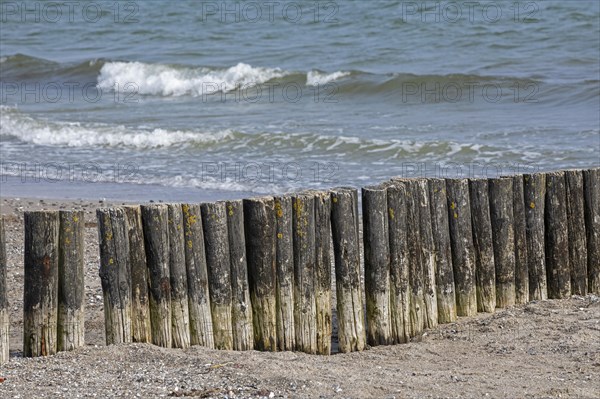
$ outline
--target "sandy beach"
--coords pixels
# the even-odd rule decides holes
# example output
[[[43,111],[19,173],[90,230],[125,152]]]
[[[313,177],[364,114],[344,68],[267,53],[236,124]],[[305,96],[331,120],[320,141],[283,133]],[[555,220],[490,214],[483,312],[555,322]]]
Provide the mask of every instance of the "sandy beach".
[[[76,200],[65,201],[17,198],[2,198],[1,213],[6,217],[9,298],[11,313],[11,362],[0,367],[2,397],[26,398],[41,397],[163,397],[244,398],[248,397],[335,398],[595,398],[600,389],[600,298],[592,295],[564,300],[541,301],[497,311],[493,314],[482,314],[428,331],[421,342],[373,348],[360,353],[314,356],[301,353],[229,352],[196,347],[185,350],[166,349],[144,344],[105,347],[102,292],[98,275],[99,263],[95,211],[98,206],[115,206],[123,203]],[[23,211],[37,209],[83,209],[86,213],[85,281],[86,289],[86,347],[46,358],[26,359],[22,357]]]

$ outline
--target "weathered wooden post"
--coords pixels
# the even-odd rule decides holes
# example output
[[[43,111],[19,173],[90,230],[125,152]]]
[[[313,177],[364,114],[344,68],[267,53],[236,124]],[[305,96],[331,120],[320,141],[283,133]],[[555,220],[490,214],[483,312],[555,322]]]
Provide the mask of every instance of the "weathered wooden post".
[[[406,208],[407,196],[405,185],[400,182],[391,182],[387,187],[388,224],[389,234],[390,266],[390,319],[393,338],[395,343],[406,343],[410,341],[410,297],[409,270],[407,238],[407,212]]]
[[[131,292],[132,296],[131,301],[131,329],[133,342],[146,343],[152,342],[151,331],[151,322],[148,293],[148,270],[146,262],[146,258],[143,229],[141,214],[141,210],[139,206],[124,206],[125,216],[127,220],[129,248],[131,276]]]
[[[339,347],[340,352],[344,353],[364,350],[366,346],[366,331],[364,322],[363,303],[361,290],[360,267],[360,248],[358,202],[357,190],[353,188],[336,188],[331,191],[332,212],[331,217],[335,267]]]
[[[571,294],[571,281],[569,259],[568,226],[567,223],[567,202],[565,178],[564,172],[551,172],[546,174],[545,231],[545,246],[547,274],[548,294],[549,298],[557,299],[568,298]]]
[[[171,291],[172,340],[172,347],[185,349],[190,346],[190,323],[189,319],[187,274],[185,256],[184,239],[184,224],[182,208],[181,204],[168,204],[168,222],[169,254],[169,271]]]
[[[244,224],[250,293],[252,307],[254,338],[255,348],[264,351],[277,351],[277,321],[276,284],[277,280],[276,265],[276,224],[274,199],[270,197],[243,199]]]
[[[600,168],[585,170],[584,173],[585,209],[588,267],[588,292],[600,295]]]
[[[474,316],[477,312],[476,282],[475,275],[475,261],[474,246],[472,234],[472,220],[469,193],[468,180],[464,179],[447,179],[446,182],[450,232],[452,253],[452,259],[455,282],[457,305],[457,315],[462,316]]]
[[[58,269],[59,252],[58,248],[59,234],[59,214],[55,211],[38,211],[34,212],[25,212],[24,217],[25,236],[24,251],[24,302],[23,335],[23,356],[28,357],[45,356],[55,354],[57,350],[57,323],[58,311],[57,307],[58,293]]]
[[[496,279],[495,264],[492,231],[492,226],[490,214],[490,197],[488,193],[488,179],[470,179],[469,183],[473,238],[475,253],[475,271],[476,279],[477,311],[490,313],[495,311],[497,298],[496,291]]]
[[[584,191],[583,174],[581,170],[570,170],[565,172],[567,195],[567,215],[568,231],[569,261],[571,272],[571,286],[573,294],[585,296],[587,293],[588,280],[587,275],[587,247],[585,225],[585,210]]]
[[[420,339],[425,323],[424,281],[423,262],[423,252],[421,248],[421,242],[420,209],[417,192],[418,189],[416,180],[408,179],[401,179],[406,188],[407,196],[406,208],[407,216],[407,238],[409,273],[409,283],[411,288],[410,307],[410,330],[412,338]]]
[[[0,215],[0,365],[8,361],[9,359],[9,343],[10,339],[9,332],[10,323],[9,316],[9,305],[7,297],[7,283],[6,279],[7,271],[7,264],[6,243],[4,221],[4,217]]]
[[[168,206],[163,204],[142,205],[141,208],[145,248],[149,277],[149,305],[150,310],[152,343],[158,346],[170,348],[172,344],[172,322],[171,295],[169,245]]]
[[[59,211],[59,265],[58,288],[58,330],[57,335],[58,339],[57,346],[58,351],[69,351],[83,346],[85,341],[84,288],[84,211]]]
[[[545,241],[544,214],[546,190],[546,181],[545,174],[542,173],[524,174],[524,194],[526,214],[526,229],[527,251],[529,282],[529,300],[543,300],[547,298],[546,262],[545,259]]]
[[[233,350],[232,311],[232,297],[231,274],[226,205],[223,201],[216,203],[205,203],[201,205],[202,222],[204,230],[204,236],[208,276],[214,343],[216,349]]]
[[[522,175],[513,176],[513,210],[515,245],[515,278],[516,304],[526,304],[529,300],[529,279],[528,268],[527,245],[527,234],[523,179]]]
[[[432,232],[436,258],[436,282],[438,309],[438,323],[450,323],[455,321],[457,317],[456,312],[456,300],[455,287],[452,263],[451,243],[450,238],[448,216],[448,208],[446,190],[446,184],[443,179],[433,178],[429,180],[429,189],[432,224]]]
[[[184,223],[185,247],[185,256],[188,285],[189,315],[190,323],[190,344],[205,346],[210,348],[214,348],[213,329],[213,325],[211,315],[210,298],[208,282],[208,276],[201,211],[199,204],[182,204]]]
[[[127,226],[124,210],[120,208],[112,208],[110,209],[98,209],[97,214],[100,251],[100,269],[99,273],[101,280],[104,298],[104,308],[106,341],[107,345],[131,342],[132,338],[131,327],[131,300],[130,259]]]
[[[306,353],[317,354],[317,347],[316,305],[315,290],[315,270],[316,258],[315,235],[315,200],[313,194],[303,193],[293,195],[293,236],[294,258],[294,283],[295,317],[296,349]]]
[[[390,265],[388,221],[387,189],[382,186],[371,186],[362,189],[363,231],[365,276],[366,317],[367,321],[367,343],[372,346],[393,344],[393,340],[391,331],[390,308]]]
[[[277,322],[277,346],[280,351],[290,351],[295,349],[294,298],[294,269],[293,246],[292,211],[292,198],[289,196],[281,196],[274,199],[276,222],[276,300]]]
[[[254,343],[252,309],[248,280],[248,272],[246,254],[246,247],[244,231],[244,225],[243,204],[241,200],[227,201],[227,216],[231,272],[232,294],[232,316],[233,338],[233,349],[238,351],[251,350],[254,348]]]
[[[317,341],[317,354],[329,355],[331,351],[332,321],[331,290],[332,281],[331,258],[331,199],[329,193],[325,192],[315,192],[315,248],[316,254],[315,281]]]
[[[437,290],[436,287],[436,264],[435,249],[432,228],[432,219],[430,206],[429,191],[428,183],[427,179],[417,179],[415,186],[416,201],[419,208],[419,217],[423,271],[423,286],[425,310],[424,315],[424,328],[435,328],[438,324]]]
[[[491,223],[493,235],[493,247],[495,263],[496,307],[503,308],[516,304],[515,276],[515,249],[514,226],[513,199],[513,178],[495,178],[489,180],[489,191],[490,203]]]

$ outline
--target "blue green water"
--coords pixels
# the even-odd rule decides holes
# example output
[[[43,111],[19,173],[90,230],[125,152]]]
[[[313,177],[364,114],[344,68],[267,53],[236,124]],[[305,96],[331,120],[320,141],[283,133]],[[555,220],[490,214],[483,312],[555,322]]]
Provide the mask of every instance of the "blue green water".
[[[396,175],[479,176],[548,169],[598,166],[600,162],[600,3],[596,1],[478,2],[339,1],[335,2],[138,1],[75,3],[22,1],[0,3],[0,147],[3,194],[20,195],[134,198],[207,198],[283,192],[303,188],[372,184]]]

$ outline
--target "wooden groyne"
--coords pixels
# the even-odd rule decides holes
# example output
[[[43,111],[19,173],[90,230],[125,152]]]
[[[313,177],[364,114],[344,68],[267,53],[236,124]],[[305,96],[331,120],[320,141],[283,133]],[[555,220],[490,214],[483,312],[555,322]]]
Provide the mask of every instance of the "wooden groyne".
[[[325,355],[332,353],[332,331],[337,330],[337,350],[341,352],[361,351],[369,345],[387,345],[419,340],[425,330],[467,316],[537,300],[565,298],[572,295],[600,294],[600,170],[594,169],[530,174],[489,179],[397,179],[361,189],[362,216],[359,212],[359,194],[355,188],[336,188],[329,191],[306,191],[284,196],[195,204],[154,204],[97,210],[100,256],[100,274],[104,296],[106,343],[148,342],[165,347],[186,348],[192,344],[228,350],[297,351]],[[25,214],[25,267],[24,356],[46,355],[83,346],[83,217],[79,212],[29,212]],[[7,358],[7,319],[4,235],[0,235],[0,361]]]

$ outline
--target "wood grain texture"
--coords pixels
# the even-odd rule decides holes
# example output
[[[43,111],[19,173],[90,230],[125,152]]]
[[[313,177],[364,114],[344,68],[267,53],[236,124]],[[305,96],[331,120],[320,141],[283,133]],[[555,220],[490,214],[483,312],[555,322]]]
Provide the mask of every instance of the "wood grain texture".
[[[355,351],[363,351],[366,347],[366,330],[365,326],[360,274],[360,248],[358,198],[357,190],[353,188],[335,188],[330,191],[332,210],[331,216],[335,269],[338,327],[339,351],[345,353]]]
[[[265,351],[277,351],[277,312],[276,289],[277,276],[276,269],[276,228],[275,203],[272,197],[246,199],[243,201],[244,213],[244,225],[246,240],[246,248],[250,289],[250,295],[252,306],[254,339],[255,349]]]
[[[149,304],[148,281],[148,270],[146,262],[146,258],[141,210],[140,206],[124,206],[125,215],[127,220],[129,248],[131,275],[131,315],[132,325],[131,329],[133,342],[146,343],[152,343],[151,328],[151,321]]]
[[[454,322],[457,318],[456,309],[456,298],[453,268],[448,216],[448,208],[446,190],[446,185],[443,179],[433,178],[429,180],[429,187],[431,214],[432,220],[432,231],[436,260],[436,283],[438,307],[438,322],[442,324]]]
[[[227,217],[229,244],[231,273],[232,295],[232,317],[233,339],[233,349],[241,351],[254,349],[254,344],[252,307],[250,297],[244,228],[243,202],[240,199],[235,201],[227,201],[226,205],[227,209]]]
[[[588,278],[588,292],[600,295],[600,168],[585,170],[584,172],[585,214],[586,236],[587,242]]]
[[[446,183],[452,256],[457,301],[457,316],[474,316],[477,312],[476,288],[475,265],[475,253],[472,231],[472,222],[468,181],[465,179],[447,179]]]
[[[543,300],[548,299],[546,271],[545,246],[545,233],[544,214],[546,190],[546,179],[545,174],[539,173],[524,175],[524,195],[526,215],[526,230],[527,252],[529,280],[529,300]]]
[[[4,217],[0,215],[0,365],[8,361],[9,359],[9,346],[10,339],[9,330],[10,326],[9,313],[9,304],[7,296],[7,283],[6,279],[7,273],[7,268],[6,239],[4,221]]]
[[[25,236],[24,247],[24,286],[23,331],[23,357],[31,357],[52,355],[57,352],[58,287],[59,235],[59,214],[55,211],[37,211],[35,212],[25,212],[24,217]]]
[[[185,243],[184,230],[184,222],[182,208],[180,204],[168,204],[168,226],[169,248],[169,271],[171,291],[171,303],[172,347],[184,349],[190,347],[190,323],[189,319],[187,274],[184,243]]]
[[[567,212],[568,234],[569,258],[571,277],[571,287],[573,295],[587,295],[588,289],[587,265],[588,261],[587,256],[587,243],[585,227],[585,213],[584,182],[582,170],[570,170],[565,172],[567,195]]]
[[[190,344],[204,346],[214,348],[213,326],[211,312],[207,265],[205,250],[203,226],[200,205],[198,204],[183,204],[182,209],[184,221],[185,251],[185,257],[188,285],[189,314],[190,322]]]
[[[233,350],[232,311],[232,296],[231,275],[229,242],[228,238],[226,204],[220,201],[219,203],[207,203],[201,204],[201,211],[204,235],[211,309],[214,343],[216,349]]]
[[[469,183],[473,238],[475,253],[475,266],[477,301],[477,308],[478,312],[486,312],[490,313],[495,311],[496,303],[496,280],[494,250],[490,212],[490,198],[488,194],[488,179],[470,179]]]
[[[493,247],[495,263],[496,285],[496,306],[502,308],[513,306],[516,302],[515,273],[516,269],[514,227],[513,198],[513,178],[495,178],[489,180],[489,189],[491,222],[493,235]]]
[[[276,298],[277,320],[277,346],[280,351],[289,351],[295,349],[294,298],[294,269],[293,246],[292,205],[292,198],[289,196],[274,197],[276,224]]]
[[[171,294],[169,245],[168,206],[163,204],[141,205],[145,248],[149,277],[149,305],[150,311],[152,344],[168,348],[172,347],[172,321]]]
[[[84,211],[59,211],[59,268],[58,291],[58,314],[57,351],[69,351],[84,346],[85,342],[85,321],[84,304],[85,298],[84,287]]]
[[[107,345],[132,342],[131,325],[131,290],[129,244],[127,236],[127,222],[123,208],[112,208],[110,209],[98,209],[97,214],[100,251],[100,269],[99,273],[102,285],[104,300],[105,330]]]

